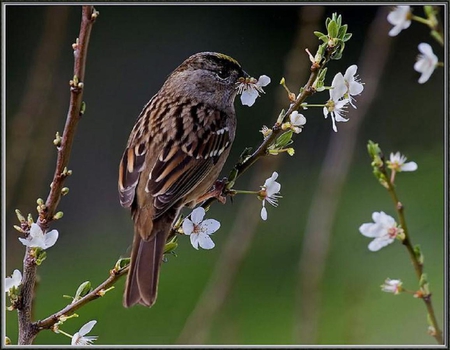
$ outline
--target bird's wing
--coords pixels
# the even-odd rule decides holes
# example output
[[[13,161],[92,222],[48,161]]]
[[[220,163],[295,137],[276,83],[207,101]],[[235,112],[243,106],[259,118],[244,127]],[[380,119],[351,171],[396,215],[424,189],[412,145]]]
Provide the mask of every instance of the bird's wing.
[[[228,127],[219,124],[225,123],[225,118],[219,114],[215,118],[211,118],[212,122],[208,123],[201,128],[202,132],[192,133],[187,133],[186,139],[181,142],[175,142],[171,139],[166,143],[158,156],[154,166],[149,174],[146,191],[154,197],[155,217],[158,217],[179,200],[197,187],[211,171],[224,151],[230,147],[232,140]]]
[[[164,136],[156,135],[150,140],[138,134],[140,129],[149,124],[148,118],[140,118],[124,153],[120,164],[118,185],[121,205],[125,207],[130,207],[135,199],[136,188],[146,167],[151,169],[148,173],[148,179],[141,179],[147,182],[145,189],[148,194],[154,197],[155,218],[159,216],[204,180],[222,154],[231,144],[234,136],[225,124],[228,117],[222,111],[216,111],[212,114],[199,118],[198,113],[205,113],[205,109],[199,107],[188,111],[182,109],[173,120],[166,122],[171,124],[162,127],[168,134]],[[157,153],[151,154],[151,142],[164,144]]]

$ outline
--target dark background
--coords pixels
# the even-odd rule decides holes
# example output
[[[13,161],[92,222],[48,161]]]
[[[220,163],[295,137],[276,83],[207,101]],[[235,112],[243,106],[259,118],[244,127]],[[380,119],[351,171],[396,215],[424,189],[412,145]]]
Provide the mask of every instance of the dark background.
[[[39,269],[40,281],[36,298],[35,319],[43,318],[68,304],[62,295],[73,295],[78,285],[87,279],[96,285],[104,280],[119,257],[128,255],[133,231],[128,211],[119,206],[117,191],[118,165],[130,131],[143,106],[162,84],[169,73],[187,57],[199,51],[218,51],[234,57],[254,77],[265,74],[273,78],[264,95],[251,109],[236,102],[238,129],[236,141],[223,174],[228,172],[244,147],[255,146],[261,141],[260,126],[273,123],[281,108],[288,104],[278,83],[284,73],[288,55],[296,39],[300,16],[306,5],[142,5],[96,5],[100,15],[92,31],[87,63],[84,98],[88,108],[78,127],[70,163],[74,175],[65,182],[71,192],[59,202],[65,217],[52,225],[61,233],[57,244],[47,251],[48,258]],[[359,233],[358,226],[371,220],[371,212],[382,210],[395,217],[395,212],[388,195],[372,176],[366,146],[368,138],[378,142],[386,154],[398,150],[419,164],[418,172],[397,175],[397,187],[406,211],[413,242],[420,243],[424,253],[438,319],[442,326],[444,302],[444,71],[438,68],[425,85],[417,84],[419,74],[413,70],[419,42],[429,42],[442,62],[444,50],[432,40],[426,27],[414,22],[409,29],[390,39],[392,47],[374,99],[357,135],[354,157],[340,197],[325,262],[315,344],[434,344],[434,339],[428,336],[425,307],[422,302],[406,294],[395,296],[380,292],[379,287],[386,277],[403,279],[406,288],[416,290],[417,282],[405,250],[398,242],[376,253],[368,252],[367,245],[370,241]],[[56,131],[62,132],[69,102],[68,81],[72,78],[73,56],[71,45],[78,36],[81,6],[10,6],[6,6],[6,275],[10,275],[15,268],[22,270],[23,248],[14,229],[14,208],[34,215],[37,197],[46,198],[54,169],[56,154],[52,141]],[[332,132],[331,121],[323,118],[321,108],[311,108],[304,112],[308,121],[303,133],[295,138],[295,157],[280,154],[276,168],[267,168],[260,174],[261,184],[275,170],[279,171],[283,197],[278,208],[269,207],[269,220],[258,225],[256,234],[222,307],[214,317],[204,344],[303,344],[309,341],[297,340],[294,327],[298,266],[308,211],[316,189],[318,176]],[[222,227],[214,237],[216,248],[211,251],[194,251],[185,237],[181,237],[177,254],[163,267],[158,301],[152,309],[140,307],[124,309],[121,302],[124,278],[106,296],[77,311],[79,318],[67,321],[61,328],[72,334],[90,319],[99,320],[91,334],[100,335],[96,344],[174,344],[208,281],[243,202],[243,197],[239,196],[224,206],[214,205],[208,215],[221,221]],[[340,13],[354,35],[348,43],[342,60],[330,62],[327,77],[328,85],[336,73],[359,61],[369,27],[380,6],[326,6],[314,29],[324,31],[324,20],[334,12]],[[69,344],[71,339],[45,331],[38,336],[35,344]],[[6,334],[17,343],[16,312],[7,312]],[[310,65],[305,54],[296,66],[301,74],[306,75]],[[247,189],[253,175],[251,171],[236,184],[238,189]],[[295,86],[296,76],[285,76],[289,87],[296,92],[304,79]],[[314,96],[309,102],[324,103],[329,96],[327,92]],[[352,121],[352,108],[347,123],[338,123],[338,129],[344,133]],[[255,199],[253,216],[259,217],[259,202]],[[414,13],[424,15],[418,5]],[[387,31],[380,30],[379,36],[387,36]],[[309,50],[315,52],[317,41]]]

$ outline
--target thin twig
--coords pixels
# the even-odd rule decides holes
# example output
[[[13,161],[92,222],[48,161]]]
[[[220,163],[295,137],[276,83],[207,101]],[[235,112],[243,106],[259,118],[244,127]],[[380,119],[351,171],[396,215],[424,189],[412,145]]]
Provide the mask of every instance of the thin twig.
[[[51,189],[46,202],[46,208],[40,215],[38,222],[44,233],[52,219],[61,196],[61,192],[66,176],[64,171],[68,164],[76,127],[81,116],[83,85],[77,84],[71,86],[71,99],[66,123],[62,138],[61,144],[58,149],[58,154],[57,163]],[[35,258],[31,254],[32,250],[28,246],[25,253],[23,265],[23,277],[18,306],[19,336],[18,345],[31,345],[39,330],[32,321],[31,313],[34,297],[34,288],[36,281],[36,273],[37,267]],[[96,17],[93,6],[83,6],[82,11],[82,17],[78,45],[74,50],[75,57],[74,72],[74,81],[79,83],[84,82],[86,58],[91,29]]]
[[[77,310],[89,302],[97,299],[104,295],[101,293],[106,290],[116,283],[120,278],[121,276],[126,275],[129,269],[129,265],[124,268],[116,271],[114,269],[110,271],[110,276],[103,282],[97,287],[89,293],[80,299],[73,303],[68,305],[64,308],[43,320],[38,321],[33,324],[33,327],[39,331],[43,329],[50,329],[60,320],[62,316],[70,316]]]
[[[419,257],[415,254],[408,228],[407,227],[403,204],[399,200],[394,184],[390,180],[386,181],[388,187],[387,189],[393,201],[404,236],[402,243],[407,250],[415,271],[417,277],[420,283],[423,276],[423,263],[419,262]],[[436,340],[438,344],[444,344],[443,339],[442,332],[439,326],[432,303],[431,296],[431,292],[421,297],[424,302],[429,316],[429,321],[434,329],[431,334]],[[388,176],[384,160],[380,170],[386,177],[386,179],[391,179]]]
[[[46,207],[44,215],[40,217],[39,224],[45,230],[52,219],[61,196],[61,190],[64,184],[64,181],[68,175],[64,171],[67,167],[76,130],[79,121],[82,115],[82,100],[84,87],[85,69],[91,30],[97,16],[92,16],[95,10],[93,6],[83,6],[81,23],[77,46],[74,50],[75,61],[74,62],[74,71],[73,84],[71,86],[71,96],[68,114],[60,145],[58,149],[57,163],[50,192],[45,203]]]

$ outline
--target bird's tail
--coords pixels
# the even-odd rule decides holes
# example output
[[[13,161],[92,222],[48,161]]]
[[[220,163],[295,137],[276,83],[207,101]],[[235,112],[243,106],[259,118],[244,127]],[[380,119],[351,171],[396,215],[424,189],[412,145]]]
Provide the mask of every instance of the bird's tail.
[[[135,218],[135,230],[131,255],[130,267],[127,278],[123,302],[123,305],[128,308],[138,303],[145,306],[150,307],[155,303],[157,296],[159,274],[165,246],[167,238],[171,229],[175,214],[167,212],[153,222],[146,217],[147,225],[139,225],[139,218]],[[149,237],[148,241],[144,237]]]

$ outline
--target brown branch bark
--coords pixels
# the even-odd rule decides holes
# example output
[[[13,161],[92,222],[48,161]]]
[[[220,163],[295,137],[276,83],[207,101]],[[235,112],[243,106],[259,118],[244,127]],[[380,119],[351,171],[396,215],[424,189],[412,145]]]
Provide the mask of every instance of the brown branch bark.
[[[68,305],[64,308],[43,320],[35,322],[32,326],[39,331],[43,329],[50,329],[59,321],[62,316],[70,316],[77,310],[89,302],[99,298],[102,296],[102,292],[106,290],[112,286],[118,281],[121,276],[126,275],[130,267],[129,266],[117,271],[111,269],[110,276],[106,280],[85,296],[77,301],[73,303]]]
[[[296,343],[309,344],[316,344],[319,336],[318,328],[321,302],[321,290],[326,261],[328,254],[333,224],[340,195],[351,163],[360,126],[376,95],[376,91],[388,56],[392,39],[387,35],[389,24],[386,19],[388,9],[383,7],[378,12],[369,29],[358,67],[358,72],[365,85],[365,89],[362,95],[358,98],[358,109],[352,112],[351,120],[339,132],[332,135],[322,167],[315,195],[309,212],[299,264],[299,279],[296,304],[296,321],[294,325],[294,337]]]
[[[57,163],[51,189],[46,202],[46,208],[39,218],[38,223],[43,230],[47,230],[49,223],[53,220],[53,216],[61,196],[61,191],[66,175],[63,175],[63,171],[67,167],[77,124],[81,116],[82,99],[83,89],[82,85],[73,84],[71,87],[71,99],[66,123],[58,153]],[[39,330],[32,321],[31,311],[33,306],[34,296],[34,288],[36,281],[36,273],[37,267],[35,259],[31,253],[31,249],[27,247],[25,254],[23,266],[23,275],[21,291],[19,296],[20,300],[17,308],[18,312],[19,330],[19,345],[30,345],[38,334]],[[78,46],[75,50],[74,78],[76,76],[79,82],[84,82],[85,68],[87,52],[92,26],[95,20],[96,16],[93,17],[94,10],[93,6],[83,6]]]

